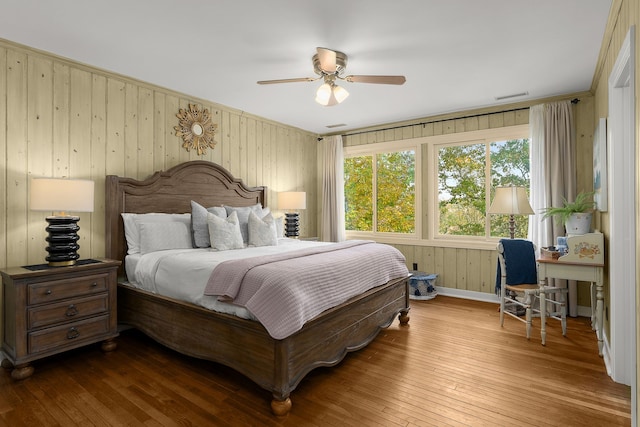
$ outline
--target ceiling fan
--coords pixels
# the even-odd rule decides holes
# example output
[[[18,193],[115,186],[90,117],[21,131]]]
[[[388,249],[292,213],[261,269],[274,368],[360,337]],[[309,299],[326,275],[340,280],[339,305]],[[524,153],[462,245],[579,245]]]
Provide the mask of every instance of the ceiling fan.
[[[320,47],[318,47],[317,52],[312,58],[314,71],[319,77],[309,77],[258,81],[257,84],[270,84],[300,82],[310,82],[323,79],[324,83],[317,91],[315,100],[320,104],[326,106],[331,106],[336,105],[344,101],[349,95],[346,90],[335,83],[337,79],[351,82],[362,83],[385,84],[400,85],[404,84],[406,80],[404,76],[366,75],[348,75],[343,77],[346,68],[348,56],[342,52]]]

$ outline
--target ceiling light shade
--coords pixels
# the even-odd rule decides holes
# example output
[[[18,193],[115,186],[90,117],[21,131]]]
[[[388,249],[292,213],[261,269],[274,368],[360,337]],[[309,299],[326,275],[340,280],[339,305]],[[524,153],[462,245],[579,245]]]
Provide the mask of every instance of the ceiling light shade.
[[[330,84],[326,83],[323,83],[318,89],[316,93],[316,96],[315,101],[320,104],[324,106],[327,106],[331,97],[332,93],[332,89]]]
[[[319,87],[316,93],[315,101],[320,104],[324,106],[331,106],[336,105],[344,101],[350,94],[343,88],[332,83],[325,83]]]
[[[333,95],[338,103],[342,103],[349,95],[348,91],[342,87],[335,85],[333,88]]]

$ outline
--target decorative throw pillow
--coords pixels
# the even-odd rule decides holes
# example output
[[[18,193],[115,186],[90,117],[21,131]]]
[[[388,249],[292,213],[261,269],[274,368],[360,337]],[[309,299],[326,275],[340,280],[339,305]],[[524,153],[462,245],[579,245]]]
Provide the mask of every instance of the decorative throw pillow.
[[[127,253],[130,254],[140,253],[140,240],[139,223],[146,222],[178,222],[183,223],[188,227],[190,226],[191,218],[191,214],[177,214],[155,213],[140,214],[130,213],[122,213],[121,215],[123,219],[126,243],[127,241]]]
[[[276,223],[277,237],[279,238],[284,237],[284,217],[282,216],[277,216],[279,217],[274,217],[275,223]]]
[[[195,201],[191,201],[191,224],[193,235],[193,241],[194,247],[200,248],[209,247],[210,245],[210,238],[207,220],[207,213],[212,213],[221,218],[226,218],[227,216],[226,211],[224,207],[212,207],[206,208]]]
[[[244,247],[242,236],[240,230],[240,225],[236,211],[231,213],[227,218],[223,219],[211,213],[207,213],[207,218],[211,247],[218,250],[240,249]]]
[[[238,218],[243,241],[246,245],[248,242],[248,221],[250,212],[254,212],[259,216],[262,212],[262,207],[259,203],[254,205],[245,207],[238,207],[224,206],[226,210],[227,215],[229,215],[233,212],[237,213]]]
[[[140,254],[171,249],[187,249],[192,248],[191,236],[188,228],[183,222],[139,222],[140,242]]]
[[[249,245],[256,246],[273,246],[277,245],[277,232],[276,223],[270,212],[261,219],[254,212],[250,212],[248,220],[248,229]]]

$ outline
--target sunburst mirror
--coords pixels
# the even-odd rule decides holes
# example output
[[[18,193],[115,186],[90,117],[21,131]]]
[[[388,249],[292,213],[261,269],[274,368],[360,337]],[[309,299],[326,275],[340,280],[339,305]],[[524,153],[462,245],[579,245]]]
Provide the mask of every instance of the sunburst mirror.
[[[212,123],[210,114],[208,109],[199,109],[197,105],[193,104],[189,104],[188,109],[180,109],[176,116],[179,120],[179,125],[174,127],[177,136],[183,139],[182,147],[188,152],[192,149],[196,150],[198,155],[205,155],[207,148],[214,149],[217,142],[213,139],[217,125]]]

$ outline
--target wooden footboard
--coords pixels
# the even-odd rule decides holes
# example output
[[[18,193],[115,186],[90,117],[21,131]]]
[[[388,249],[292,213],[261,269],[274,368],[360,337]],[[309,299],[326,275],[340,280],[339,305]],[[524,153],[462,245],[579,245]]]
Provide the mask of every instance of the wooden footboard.
[[[408,278],[399,278],[373,289],[323,313],[315,319],[307,323],[299,332],[282,340],[274,340],[259,323],[229,315],[212,312],[200,307],[122,285],[118,289],[118,320],[142,331],[160,343],[183,354],[220,363],[236,370],[273,394],[272,409],[277,416],[287,414],[291,407],[290,394],[309,371],[317,367],[337,365],[349,352],[363,348],[374,339],[382,328],[388,327],[399,313],[401,325],[409,322]]]

